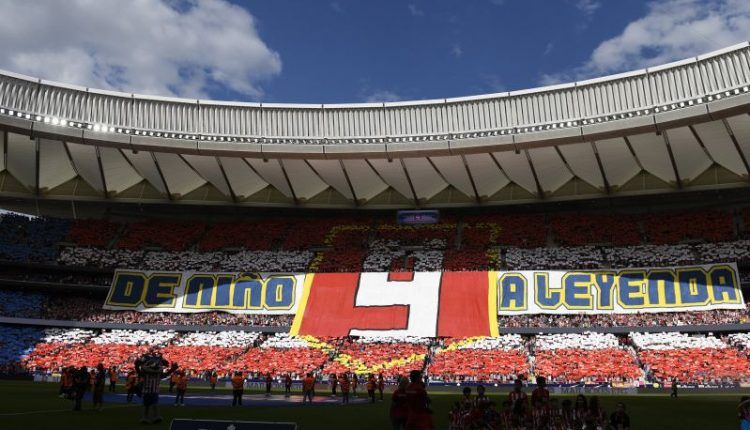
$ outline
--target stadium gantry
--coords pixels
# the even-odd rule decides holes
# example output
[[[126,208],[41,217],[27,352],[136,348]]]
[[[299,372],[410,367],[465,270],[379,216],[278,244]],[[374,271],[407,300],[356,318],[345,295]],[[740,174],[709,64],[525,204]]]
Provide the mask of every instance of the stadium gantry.
[[[189,100],[112,92],[55,83],[7,72],[0,73],[0,127],[2,134],[0,197],[42,206],[62,202],[120,202],[330,208],[390,208],[492,205],[663,193],[669,191],[746,187],[750,176],[750,44],[745,43],[686,60],[617,75],[542,88],[460,98],[386,103],[306,105]]]

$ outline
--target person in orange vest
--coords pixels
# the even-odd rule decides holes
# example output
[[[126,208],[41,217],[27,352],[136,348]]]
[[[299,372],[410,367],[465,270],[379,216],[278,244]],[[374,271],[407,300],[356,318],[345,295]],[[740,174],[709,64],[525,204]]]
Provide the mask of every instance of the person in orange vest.
[[[125,386],[127,394],[127,403],[131,403],[133,399],[134,395],[136,391],[137,381],[137,376],[135,370],[130,370],[127,375],[126,380]]]
[[[288,372],[284,377],[285,397],[289,397],[291,394],[292,380],[291,376]]]
[[[117,370],[115,366],[112,366],[109,370],[109,392],[116,392],[116,384],[118,379],[118,375]]]
[[[315,383],[315,380],[312,373],[307,373],[306,377],[303,380],[303,404],[308,400],[311,404],[313,401]]]
[[[352,393],[354,397],[357,397],[357,390],[358,382],[358,377],[356,373],[352,373],[352,378],[351,376],[352,384]]]
[[[241,372],[237,371],[231,379],[232,386],[233,390],[233,399],[232,406],[242,406],[242,398],[244,390],[244,378]]]
[[[73,386],[73,371],[75,370],[69,367],[66,367],[62,369],[61,375],[59,395],[60,398],[69,398],[72,396]]]
[[[272,376],[270,372],[267,372],[265,379],[266,387],[266,392],[265,394],[268,398],[271,394],[271,392],[273,380]]]
[[[215,390],[216,384],[218,379],[218,375],[215,369],[212,369],[209,376],[209,382],[212,390]]]
[[[177,372],[178,376],[176,382],[176,389],[175,406],[179,405],[180,406],[184,406],[184,398],[187,388],[188,382],[188,378],[184,370],[183,371]]]
[[[375,394],[376,382],[375,377],[371,374],[369,374],[367,380],[366,387],[371,403],[375,403]]]
[[[172,393],[179,377],[179,374],[178,376],[177,372],[175,372],[170,375],[169,384],[169,388],[168,392],[171,393]]]
[[[349,402],[350,382],[346,373],[344,373],[341,378],[340,381],[342,396],[342,404],[348,404]]]
[[[379,392],[379,400],[383,402],[384,398],[383,395],[385,382],[384,381],[384,377],[382,373],[379,373],[377,383],[377,388]]]

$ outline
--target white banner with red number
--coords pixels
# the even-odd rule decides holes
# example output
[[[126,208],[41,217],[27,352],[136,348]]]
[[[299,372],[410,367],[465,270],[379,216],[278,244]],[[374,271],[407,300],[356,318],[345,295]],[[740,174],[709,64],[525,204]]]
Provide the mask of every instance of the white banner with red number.
[[[736,263],[676,267],[614,270],[562,271],[363,273],[330,273],[308,274],[170,272],[125,270],[116,271],[104,309],[133,310],[148,312],[196,312],[217,311],[252,314],[296,314],[291,333],[319,336],[344,336],[349,335],[449,337],[489,336],[498,334],[497,315],[540,314],[593,314],[693,311],[717,309],[744,309]]]

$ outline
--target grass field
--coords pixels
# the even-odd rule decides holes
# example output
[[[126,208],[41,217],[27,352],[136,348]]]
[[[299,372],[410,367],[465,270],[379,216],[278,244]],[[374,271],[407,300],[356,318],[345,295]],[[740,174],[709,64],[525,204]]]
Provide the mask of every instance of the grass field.
[[[283,421],[297,422],[302,430],[333,429],[350,429],[355,430],[388,429],[388,402],[344,406],[324,405],[316,406],[246,407],[240,408],[187,406],[179,409],[168,404],[161,406],[161,412],[166,421],[158,425],[139,424],[141,409],[140,405],[110,404],[101,411],[91,410],[91,401],[86,401],[82,412],[71,412],[72,402],[57,398],[57,384],[16,381],[0,381],[0,429],[60,430],[75,429],[116,430],[151,428],[156,429],[168,429],[170,420],[175,417],[194,418]],[[624,401],[631,417],[633,429],[689,430],[736,429],[735,408],[740,394],[696,394],[682,393],[680,399],[671,399],[665,394],[630,396],[600,396],[604,407],[610,412],[617,401]],[[438,429],[447,429],[447,412],[451,404],[459,398],[459,393],[431,393],[435,421]],[[488,395],[497,400],[506,396],[505,392],[493,392],[490,388]],[[195,388],[187,393],[208,394],[208,391]]]

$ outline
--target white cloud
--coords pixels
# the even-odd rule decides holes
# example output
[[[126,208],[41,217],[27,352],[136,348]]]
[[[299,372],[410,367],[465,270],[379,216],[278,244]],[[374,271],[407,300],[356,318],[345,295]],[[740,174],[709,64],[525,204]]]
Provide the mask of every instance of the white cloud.
[[[343,9],[340,3],[338,2],[334,2],[330,3],[330,5],[331,9],[332,8],[334,12],[339,13],[343,13]]]
[[[218,88],[235,92],[253,100],[263,95],[262,83],[280,74],[282,64],[279,54],[268,47],[258,34],[255,19],[247,10],[223,0],[136,0],[127,2],[119,0],[72,0],[64,2],[53,0],[5,0],[0,15],[0,68],[58,81],[92,87],[142,93],[207,98],[210,89]]]
[[[414,16],[423,16],[425,12],[420,9],[414,4],[408,4],[408,9],[411,15]]]
[[[451,46],[450,52],[454,57],[459,58],[463,55],[463,51],[461,45],[458,43],[453,43]]]
[[[504,92],[508,90],[499,75],[493,74],[482,74],[481,77],[485,84],[486,89],[494,93]],[[485,88],[481,89],[485,91]]]
[[[601,3],[596,0],[576,0],[575,7],[585,15],[589,16],[593,15],[595,11],[601,7]]]
[[[600,43],[594,50],[587,61],[581,65],[570,70],[559,73],[541,75],[540,84],[549,84],[582,79],[657,65],[702,54],[750,39],[750,2],[746,0],[719,0],[704,2],[697,0],[663,0],[650,3],[646,15],[628,24],[620,35]]]
[[[398,101],[402,100],[402,97],[392,91],[386,90],[377,90],[363,97],[364,101],[369,103],[384,102],[389,102]]]
[[[554,49],[555,46],[553,42],[549,42],[545,47],[544,51],[543,51],[542,55],[545,56],[549,55]]]

